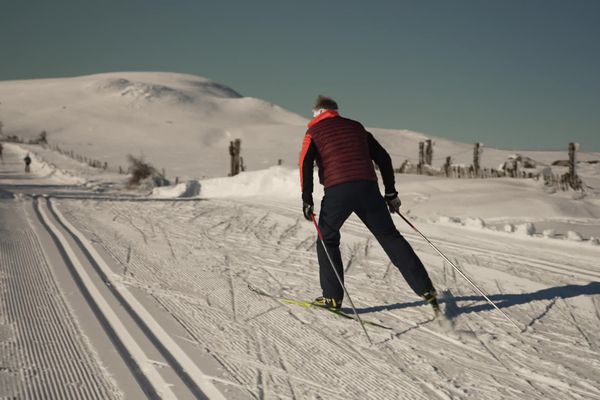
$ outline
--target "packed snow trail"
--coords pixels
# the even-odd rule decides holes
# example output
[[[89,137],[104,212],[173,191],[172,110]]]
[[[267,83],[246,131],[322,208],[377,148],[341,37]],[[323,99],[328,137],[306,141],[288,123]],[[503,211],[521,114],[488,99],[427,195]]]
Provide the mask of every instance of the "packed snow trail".
[[[443,307],[452,318],[453,330],[446,330],[434,322],[431,308],[415,297],[365,227],[352,216],[343,228],[342,250],[346,282],[362,317],[393,329],[367,326],[375,344],[370,347],[357,323],[320,310],[291,307],[261,295],[256,291],[307,301],[319,294],[314,227],[302,219],[297,201],[264,197],[182,201],[127,199],[106,193],[101,196],[80,192],[76,197],[47,187],[52,207],[95,248],[120,283],[135,295],[179,344],[184,347],[194,362],[201,362],[203,354],[218,362],[223,374],[208,377],[227,391],[227,399],[514,399],[600,399],[600,339],[597,328],[600,318],[598,247],[530,240],[419,222],[422,230],[505,311],[528,328],[523,334],[515,333],[512,326],[497,313],[442,261],[425,242],[412,233],[404,233],[429,270],[437,289],[445,292]]]
[[[395,329],[391,332],[375,327],[366,327],[376,344],[370,347],[357,324],[317,310],[292,308],[256,293],[256,289],[276,295],[309,300],[319,294],[318,271],[314,252],[315,234],[312,226],[302,220],[296,208],[269,203],[265,198],[246,201],[214,200],[191,202],[138,202],[64,199],[55,201],[64,216],[114,258],[125,283],[154,297],[186,329],[190,340],[207,347],[228,371],[227,379],[245,388],[256,398],[409,399],[422,398],[459,399],[482,398],[493,399],[528,398],[600,399],[600,338],[598,334],[600,285],[583,272],[570,282],[567,276],[549,286],[545,269],[538,269],[535,248],[511,267],[503,262],[496,268],[490,258],[511,259],[506,250],[485,246],[486,263],[470,256],[474,241],[467,245],[450,236],[444,239],[453,245],[447,252],[507,313],[528,327],[521,335],[476,294],[424,244],[407,235],[426,264],[438,289],[451,288],[453,294],[444,305],[453,318],[456,329],[448,333],[434,324],[431,309],[415,297],[365,228],[352,217],[343,231],[343,252],[347,283],[361,315]],[[588,266],[585,258],[580,260],[591,275],[600,272]],[[578,259],[571,257],[570,264],[577,267]]]
[[[118,399],[123,398],[114,381],[99,362],[98,358],[87,339],[67,302],[41,247],[40,241],[29,224],[22,204],[0,189],[0,385],[0,399]]]
[[[32,193],[59,191],[63,193],[66,187],[49,185],[37,171],[26,174],[18,172],[20,154],[9,151],[0,167],[0,275],[0,361],[3,367],[0,371],[1,395],[21,399],[109,399],[114,398],[137,399],[204,399],[217,400],[225,398],[209,379],[219,380],[219,377],[207,377],[195,364],[204,358],[191,359],[156,320],[169,327],[173,321],[166,320],[164,313],[151,308],[152,314],[118,280],[89,242],[54,209],[48,200]]]

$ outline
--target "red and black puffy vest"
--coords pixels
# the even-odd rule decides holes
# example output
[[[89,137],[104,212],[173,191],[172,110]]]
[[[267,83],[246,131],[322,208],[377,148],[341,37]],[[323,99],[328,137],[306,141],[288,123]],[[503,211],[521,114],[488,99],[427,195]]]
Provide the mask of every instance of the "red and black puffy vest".
[[[378,181],[369,151],[368,138],[368,133],[360,123],[340,116],[334,110],[328,110],[316,117],[309,123],[303,147],[308,147],[312,141],[316,146],[319,155],[316,160],[320,170],[320,182],[327,188],[339,184],[359,180],[367,180]]]

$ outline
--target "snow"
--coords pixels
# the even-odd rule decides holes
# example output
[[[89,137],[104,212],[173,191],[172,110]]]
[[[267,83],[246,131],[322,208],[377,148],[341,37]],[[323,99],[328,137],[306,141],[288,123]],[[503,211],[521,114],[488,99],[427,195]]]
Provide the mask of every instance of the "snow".
[[[223,176],[229,172],[228,142],[237,138],[242,139],[242,156],[248,170],[260,170],[277,165],[280,158],[285,166],[292,168],[296,165],[302,139],[308,120],[278,106],[252,97],[246,97],[229,87],[200,76],[160,72],[116,72],[69,78],[0,82],[0,120],[4,125],[3,132],[7,135],[17,135],[27,139],[35,139],[42,130],[47,131],[50,144],[108,164],[113,173],[120,167],[127,169],[126,154],[142,155],[159,170],[165,169],[168,178],[174,181],[177,176],[181,181]],[[406,159],[414,163],[418,162],[418,142],[428,138],[434,141],[434,167],[440,168],[447,156],[452,156],[455,164],[471,165],[473,149],[472,144],[460,143],[412,131],[370,128],[377,138],[389,151],[398,167]],[[600,188],[600,165],[584,162],[600,159],[599,153],[586,153],[583,148],[578,157],[584,182],[594,188]],[[495,168],[516,152],[485,147],[481,158],[483,167]],[[532,158],[543,166],[567,157],[565,139],[565,151],[540,152],[530,151],[518,152],[523,156]]]
[[[88,300],[75,301],[68,264],[90,279],[92,297],[110,299],[117,291],[128,305],[110,303],[102,311],[118,328],[142,360],[149,360],[148,372],[157,387],[168,381],[176,398],[193,398],[176,372],[178,367],[192,372],[197,385],[214,389],[228,398],[439,399],[600,399],[600,337],[597,330],[600,312],[600,196],[599,164],[579,164],[589,188],[582,197],[569,192],[548,193],[541,181],[518,179],[451,179],[429,176],[395,175],[404,214],[524,329],[520,332],[484,301],[437,252],[398,217],[392,218],[424,263],[443,298],[442,305],[452,320],[445,328],[432,321],[432,311],[417,298],[360,220],[351,215],[342,230],[342,252],[346,283],[362,318],[393,328],[366,327],[375,344],[370,347],[359,325],[321,310],[298,308],[259,293],[307,301],[320,294],[313,225],[302,217],[298,171],[295,164],[306,120],[277,106],[240,95],[235,90],[200,77],[179,74],[127,72],[74,78],[0,83],[1,113],[5,133],[33,137],[46,128],[50,142],[110,164],[108,169],[95,168],[42,146],[7,144],[0,166],[0,215],[6,223],[0,227],[0,275],[11,285],[0,285],[0,315],[14,315],[4,302],[19,280],[12,272],[20,262],[27,267],[22,279],[30,279],[33,264],[49,271],[46,280],[54,302],[73,302],[85,308]],[[141,154],[180,183],[154,189],[149,193],[126,189],[127,176],[114,171],[128,153]],[[69,328],[76,341],[88,335],[90,350],[81,345],[86,371],[108,388],[118,386],[127,395],[129,389],[102,371],[114,371],[117,364],[106,357],[113,349],[94,350],[103,331],[81,324],[81,330]],[[395,164],[416,155],[417,142],[427,136],[411,131],[371,129],[393,155]],[[473,146],[435,138],[436,164],[452,153],[457,163],[469,163]],[[241,137],[246,172],[228,178],[228,140]],[[62,322],[80,315],[61,311],[56,318],[40,319],[31,328],[58,330]],[[483,161],[493,167],[516,152],[484,148]],[[165,349],[160,351],[126,312],[125,308],[134,310]],[[567,156],[560,152],[517,152],[544,164]],[[49,237],[36,246],[29,231],[52,229],[64,251]],[[24,305],[36,302],[37,285],[17,292]],[[32,173],[24,174],[22,159],[27,152],[33,155]],[[36,362],[23,356],[19,378]],[[324,192],[318,183],[314,195],[317,213]],[[35,259],[27,260],[20,244],[34,248]],[[57,339],[22,340],[24,352],[40,341]],[[583,152],[581,160],[598,159],[598,154]],[[62,363],[68,356],[54,353],[52,359]],[[0,335],[0,350],[8,339]],[[131,373],[125,367],[117,377]]]
[[[545,229],[542,231],[542,235],[547,238],[551,238],[555,236],[556,234],[555,230],[553,229]]]
[[[505,232],[510,233],[516,232],[515,231],[516,227],[512,224],[505,224],[503,228]]]
[[[474,217],[476,218],[467,218],[464,223],[465,226],[468,227],[476,229],[482,229],[486,227],[484,220],[478,217]]]
[[[532,236],[536,233],[536,229],[534,224],[530,222],[522,224],[520,224],[515,227],[515,234],[525,236]]]
[[[577,242],[581,242],[583,239],[579,233],[574,231],[569,230],[567,233],[567,239],[573,241]]]
[[[289,164],[294,163],[298,150],[287,145],[294,141],[300,141],[306,121],[301,117],[277,106],[258,99],[243,97],[232,89],[201,77],[183,74],[140,72],[123,72],[71,78],[0,82],[0,120],[4,123],[3,133],[33,139],[43,130],[47,130],[49,142],[81,155],[108,163],[114,171],[120,166],[126,169],[126,154],[143,155],[159,169],[165,168],[169,177],[184,179],[224,175],[228,169],[228,147],[230,139],[241,138],[246,164],[255,170],[276,164],[279,157]]]
[[[199,195],[201,186],[198,181],[192,180],[187,182],[177,184],[170,186],[157,187],[153,188],[151,196],[155,198],[161,198],[165,199],[172,198],[187,198],[196,197]]]
[[[85,183],[85,179],[80,176],[75,172],[59,168],[54,164],[39,156],[36,151],[30,151],[25,147],[7,143],[3,144],[8,151],[12,151],[16,153],[20,159],[24,159],[28,154],[32,160],[31,165],[31,173],[38,178],[46,180],[57,184],[72,185],[76,185]]]

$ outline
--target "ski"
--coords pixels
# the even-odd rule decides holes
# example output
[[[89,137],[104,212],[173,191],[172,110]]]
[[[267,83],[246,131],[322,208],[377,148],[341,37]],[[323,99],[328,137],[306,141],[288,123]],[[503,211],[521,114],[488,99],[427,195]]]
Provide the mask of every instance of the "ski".
[[[296,305],[305,308],[309,308],[320,309],[331,313],[342,318],[356,320],[355,316],[348,314],[343,311],[322,307],[316,305],[311,302],[288,298],[272,295],[261,290],[253,287],[249,285],[249,289],[258,294],[264,296],[269,297],[287,305]],[[393,330],[393,328],[389,327],[377,322],[373,321],[368,321],[363,320],[364,323],[368,325],[388,330]]]
[[[304,308],[310,308],[319,309],[323,310],[328,311],[342,318],[356,320],[356,317],[351,314],[348,314],[343,311],[319,306],[316,305],[311,302],[296,300],[294,299],[283,298],[279,299],[282,303],[296,305],[300,306]],[[392,330],[392,328],[376,322],[363,319],[363,322],[368,325],[377,327],[388,330]]]
[[[318,306],[308,301],[299,300],[270,294],[265,292],[262,290],[248,285],[249,289],[260,295],[274,299],[285,305],[294,305],[305,308],[311,308],[324,310],[334,314],[337,316],[342,318],[356,320],[355,316],[342,311]],[[432,307],[434,317],[426,322],[435,322],[445,331],[452,330],[454,323],[452,315],[448,315],[447,310],[443,310],[438,304],[437,307]],[[392,331],[395,329],[378,322],[363,319],[364,324]],[[442,291],[442,298],[447,298],[452,296],[449,290]]]

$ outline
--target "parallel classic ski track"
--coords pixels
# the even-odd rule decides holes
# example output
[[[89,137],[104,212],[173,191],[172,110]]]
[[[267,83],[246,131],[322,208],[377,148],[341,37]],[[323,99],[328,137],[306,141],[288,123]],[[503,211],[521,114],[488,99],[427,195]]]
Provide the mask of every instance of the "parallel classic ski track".
[[[112,294],[131,316],[143,332],[167,361],[196,399],[224,400],[223,396],[208,378],[153,318],[120,281],[118,276],[114,274],[84,236],[62,216],[59,210],[54,207],[50,199],[47,199],[47,211],[38,203],[36,209],[41,221],[52,234],[73,267],[72,272],[80,283],[81,289],[88,292],[87,298],[106,328],[112,332],[113,341],[119,344],[121,352],[133,373],[149,398],[178,399],[170,388],[171,384],[165,382],[156,368],[104,300],[83,268],[57,224],[68,233],[109,288]]]
[[[41,400],[52,399],[82,400],[103,399],[118,399],[122,397],[112,380],[100,366],[62,293],[44,250],[23,209],[16,202],[11,204],[10,215],[0,209],[0,239],[0,322],[12,328],[12,338],[0,338],[0,398]]]

